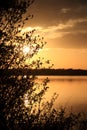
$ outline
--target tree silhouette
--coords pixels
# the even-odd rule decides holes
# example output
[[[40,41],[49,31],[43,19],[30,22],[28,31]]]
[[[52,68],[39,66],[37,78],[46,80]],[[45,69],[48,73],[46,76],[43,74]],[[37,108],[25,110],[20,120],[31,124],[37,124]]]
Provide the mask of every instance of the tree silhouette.
[[[35,82],[36,78],[36,76],[32,74],[26,75],[20,75],[22,74],[17,72],[21,69],[23,73],[23,69],[27,68],[28,69],[38,69],[42,67],[43,63],[43,62],[40,58],[40,57],[37,59],[33,59],[34,55],[36,55],[39,51],[46,44],[43,39],[38,36],[34,34],[35,30],[27,31],[29,32],[24,32],[22,31],[26,22],[34,16],[30,15],[26,15],[27,9],[33,2],[34,1],[30,0],[24,1],[25,0],[17,1],[12,0],[5,1],[7,0],[4,0],[0,1],[0,71],[1,69],[0,78],[0,124],[2,128],[1,129],[16,130],[28,129],[36,123],[34,122],[38,122],[39,117],[40,113],[40,106],[42,99],[42,98],[46,91],[48,87],[47,86],[48,79],[46,79],[40,84],[37,82]],[[13,74],[9,75],[9,70],[16,70],[17,73],[18,74]],[[27,108],[25,103],[28,99]],[[47,60],[45,63],[49,64],[48,63]],[[27,98],[26,100],[26,96],[27,94]]]

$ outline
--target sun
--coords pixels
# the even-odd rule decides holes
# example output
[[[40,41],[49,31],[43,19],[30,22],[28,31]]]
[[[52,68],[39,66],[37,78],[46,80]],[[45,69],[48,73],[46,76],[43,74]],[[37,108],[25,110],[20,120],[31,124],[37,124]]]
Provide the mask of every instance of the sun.
[[[23,48],[23,52],[25,55],[29,53],[30,53],[30,47],[28,46],[24,46]]]

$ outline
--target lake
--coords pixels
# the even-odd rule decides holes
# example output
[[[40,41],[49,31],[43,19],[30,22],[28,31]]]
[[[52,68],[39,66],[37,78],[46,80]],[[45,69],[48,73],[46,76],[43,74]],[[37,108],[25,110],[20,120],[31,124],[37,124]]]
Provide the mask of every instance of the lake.
[[[82,111],[87,113],[87,76],[39,76],[38,79],[39,77],[39,81],[41,81],[47,77],[49,78],[50,82],[48,83],[49,89],[47,91],[45,96],[47,100],[50,100],[54,92],[55,94],[55,91],[59,95],[54,104],[54,107],[59,108],[61,106],[63,106],[70,110],[71,108],[74,111],[78,111],[78,112]]]

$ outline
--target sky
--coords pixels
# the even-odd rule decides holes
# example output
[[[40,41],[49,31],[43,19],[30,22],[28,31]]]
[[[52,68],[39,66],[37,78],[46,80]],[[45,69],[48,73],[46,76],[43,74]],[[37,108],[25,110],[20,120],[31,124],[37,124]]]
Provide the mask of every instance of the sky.
[[[33,19],[32,19],[27,23],[26,28],[28,29],[29,27],[37,29],[39,34],[44,37],[47,42],[47,45],[44,47],[43,52],[41,55],[49,59],[54,64],[54,68],[64,68],[83,69],[87,69],[87,0],[35,0],[35,1],[31,7],[30,7],[28,12],[31,14],[31,12],[34,16]]]

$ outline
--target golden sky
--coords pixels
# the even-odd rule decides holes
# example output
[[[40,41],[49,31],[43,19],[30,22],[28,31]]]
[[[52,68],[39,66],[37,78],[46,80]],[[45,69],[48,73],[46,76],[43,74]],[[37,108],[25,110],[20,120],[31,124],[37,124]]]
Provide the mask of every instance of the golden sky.
[[[42,51],[41,55],[51,60],[54,65],[55,68],[73,68],[87,69],[87,1],[85,0],[42,0],[36,0],[33,4],[29,9],[29,13],[35,14],[34,15],[33,19],[32,19],[27,23],[26,28],[27,29],[31,28],[35,28],[40,35],[44,37],[47,42],[47,44],[43,50]]]

